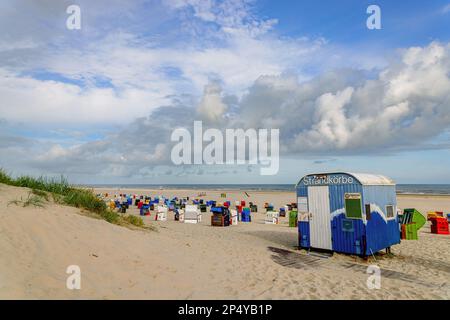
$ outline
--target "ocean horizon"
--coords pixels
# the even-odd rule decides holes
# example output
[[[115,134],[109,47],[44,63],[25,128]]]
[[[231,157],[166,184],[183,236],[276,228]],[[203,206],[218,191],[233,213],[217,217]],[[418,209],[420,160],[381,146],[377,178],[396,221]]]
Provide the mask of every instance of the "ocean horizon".
[[[84,184],[80,186],[95,188],[129,189],[183,189],[204,190],[202,189],[211,190],[232,190],[255,191],[295,191],[295,184]],[[398,194],[411,194],[450,195],[450,184],[397,184],[396,186]]]

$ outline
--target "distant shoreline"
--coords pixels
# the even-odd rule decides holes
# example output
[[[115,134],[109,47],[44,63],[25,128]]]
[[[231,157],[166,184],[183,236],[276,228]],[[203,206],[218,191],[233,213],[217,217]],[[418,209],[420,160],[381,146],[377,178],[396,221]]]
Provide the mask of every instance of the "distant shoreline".
[[[436,193],[412,193],[396,192],[397,196],[414,196],[425,197],[429,196],[438,197],[449,197],[450,195],[450,194]]]
[[[103,185],[99,186],[91,185],[78,185],[80,187],[98,190],[98,191],[103,190],[115,190],[120,191],[131,190],[154,191],[193,191],[198,192],[202,191],[229,192],[268,193],[290,193],[295,192],[295,188],[292,188],[292,190],[285,189],[267,188],[268,189],[261,188],[257,189],[245,188],[225,188],[227,187],[219,188],[212,188],[209,184],[203,188],[199,186],[192,187],[182,186],[166,186],[162,187],[156,186],[108,186]],[[411,192],[397,191],[397,196],[405,196],[425,197],[429,196],[440,197],[449,197],[450,193],[441,193]]]

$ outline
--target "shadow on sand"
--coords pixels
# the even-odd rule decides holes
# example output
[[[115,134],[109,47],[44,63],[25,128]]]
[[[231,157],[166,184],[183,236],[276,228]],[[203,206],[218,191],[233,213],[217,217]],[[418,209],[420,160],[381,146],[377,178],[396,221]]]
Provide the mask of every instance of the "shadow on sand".
[[[296,249],[298,245],[298,233],[296,232],[283,231],[263,230],[257,231],[250,231],[246,232],[246,234],[260,238],[265,240],[270,241],[277,245],[280,245],[292,249]]]

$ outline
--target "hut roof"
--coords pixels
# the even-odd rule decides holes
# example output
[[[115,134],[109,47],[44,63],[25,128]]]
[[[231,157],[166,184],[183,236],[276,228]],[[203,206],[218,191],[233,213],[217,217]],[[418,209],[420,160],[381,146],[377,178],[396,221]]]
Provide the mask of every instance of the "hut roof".
[[[315,173],[309,174],[305,176],[316,175],[321,175],[342,174],[346,174],[352,176],[357,180],[363,185],[395,185],[395,182],[391,179],[385,176],[376,174],[361,173],[339,172],[326,172],[322,173]]]
[[[355,177],[361,184],[366,185],[395,185],[395,182],[391,179],[385,176],[381,175],[362,173],[347,173]]]

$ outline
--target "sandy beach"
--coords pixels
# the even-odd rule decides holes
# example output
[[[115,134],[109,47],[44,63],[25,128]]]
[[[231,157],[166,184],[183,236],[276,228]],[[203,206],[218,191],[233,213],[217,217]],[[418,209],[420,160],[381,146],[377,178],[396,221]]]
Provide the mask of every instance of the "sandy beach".
[[[270,202],[278,207],[296,200],[295,192],[262,192],[248,191],[249,197],[240,191],[184,190],[140,190],[96,189],[96,193],[118,193],[172,196],[198,198],[199,192],[206,192],[204,199],[220,200],[220,193],[227,193],[227,200],[245,200],[257,203],[259,212],[252,215],[253,222],[223,228],[210,226],[210,213],[204,214],[202,223],[195,225],[176,222],[171,213],[166,222],[154,221],[154,215],[144,218],[146,223],[154,226],[156,230],[135,230],[110,224],[105,221],[88,217],[81,210],[48,202],[44,208],[15,206],[9,202],[27,195],[29,190],[0,184],[0,299],[7,299],[267,299],[450,299],[450,236],[431,234],[428,222],[420,232],[418,241],[405,241],[392,248],[392,258],[381,254],[364,262],[361,258],[338,254],[328,256],[297,249],[297,229],[288,227],[287,218],[282,218],[279,225],[264,225],[263,203]],[[450,212],[450,196],[398,195],[399,208],[413,207],[424,213],[430,210]],[[382,271],[381,290],[368,290],[366,269],[369,264],[378,265]],[[81,270],[81,290],[67,290],[66,285],[68,265],[78,265]],[[134,207],[126,212],[137,215],[139,211]]]

